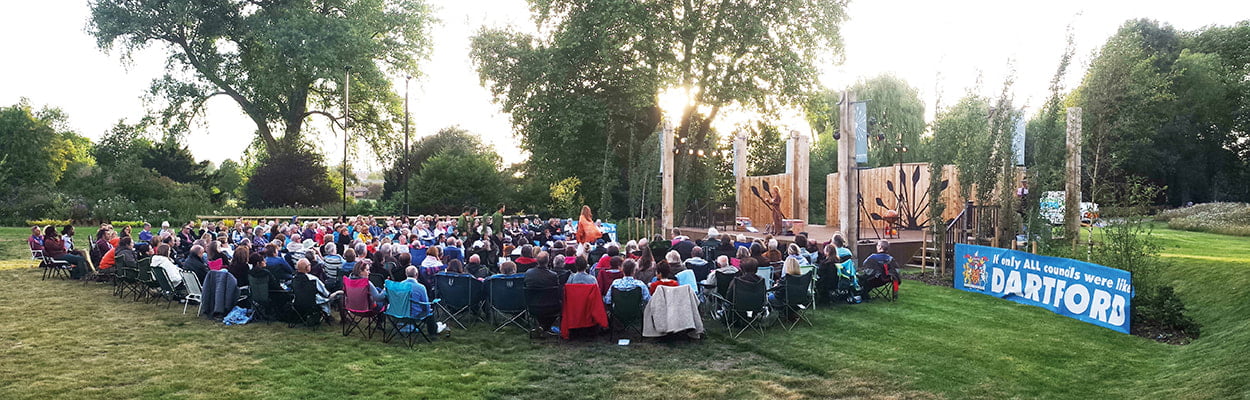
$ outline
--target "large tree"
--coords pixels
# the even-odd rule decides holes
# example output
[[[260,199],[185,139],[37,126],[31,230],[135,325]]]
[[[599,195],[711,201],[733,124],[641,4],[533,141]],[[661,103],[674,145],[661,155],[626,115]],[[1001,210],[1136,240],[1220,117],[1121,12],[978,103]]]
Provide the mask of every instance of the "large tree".
[[[532,15],[542,29],[540,35],[528,35],[505,29],[486,29],[474,37],[472,56],[484,83],[513,118],[524,147],[532,153],[530,175],[554,183],[568,176],[579,176],[589,203],[617,212],[650,209],[640,202],[650,179],[636,179],[658,147],[645,145],[657,130],[661,115],[655,99],[660,92],[681,92],[688,98],[674,122],[681,151],[676,158],[678,207],[712,197],[716,185],[702,185],[715,174],[717,140],[709,128],[724,108],[738,107],[765,112],[775,111],[779,105],[794,103],[815,85],[816,65],[827,56],[837,57],[840,53],[839,23],[844,19],[842,0],[786,0],[766,2],[719,2],[660,0],[531,0]]]
[[[175,131],[185,130],[210,97],[221,95],[231,98],[255,124],[258,137],[270,152],[295,149],[302,139],[305,124],[314,114],[342,120],[344,67],[351,67],[351,136],[365,138],[378,148],[392,136],[392,117],[399,114],[399,101],[387,76],[418,73],[417,63],[429,49],[430,11],[422,0],[93,0],[88,29],[103,50],[120,48],[125,58],[135,51],[151,47],[167,50],[167,75],[154,81],[149,94],[163,103],[162,122]]]

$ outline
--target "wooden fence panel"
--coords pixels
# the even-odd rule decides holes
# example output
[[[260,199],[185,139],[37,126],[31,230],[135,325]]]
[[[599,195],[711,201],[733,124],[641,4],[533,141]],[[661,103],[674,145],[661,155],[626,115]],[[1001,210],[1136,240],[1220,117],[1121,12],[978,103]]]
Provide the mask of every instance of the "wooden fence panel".
[[[752,187],[757,188],[761,197],[767,197],[764,187],[764,182],[768,183],[769,187],[778,186],[782,200],[781,205],[782,213],[787,219],[794,218],[793,199],[794,192],[792,187],[793,177],[789,174],[777,174],[773,175],[743,177],[736,179],[737,187],[741,200],[737,205],[738,209],[737,216],[750,217],[753,224],[757,229],[764,230],[764,226],[772,222],[772,213],[764,202],[752,192]]]
[[[904,164],[858,171],[866,212],[880,214],[889,209],[898,211],[905,225],[925,225],[928,218],[928,190],[930,179],[927,163],[908,163]],[[957,171],[954,165],[945,165],[942,171],[942,178],[948,182],[946,189],[939,194],[940,202],[946,206],[942,216],[945,221],[956,217],[964,207],[965,200],[959,194],[959,184]],[[834,226],[839,225],[837,196],[839,191],[837,180],[838,172],[826,176],[826,217],[827,225]],[[868,226],[871,220],[868,216],[861,216],[861,225]],[[1017,174],[1023,177],[1023,169],[1017,169]]]

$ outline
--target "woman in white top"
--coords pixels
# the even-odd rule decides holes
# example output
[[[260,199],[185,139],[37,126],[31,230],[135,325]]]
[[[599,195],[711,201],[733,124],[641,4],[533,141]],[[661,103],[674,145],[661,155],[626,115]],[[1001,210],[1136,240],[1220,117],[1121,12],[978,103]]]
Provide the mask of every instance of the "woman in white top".
[[[162,244],[157,247],[155,254],[151,257],[151,267],[159,267],[163,269],[170,282],[173,287],[179,286],[182,282],[182,278],[180,270],[170,257],[170,246],[167,244]]]

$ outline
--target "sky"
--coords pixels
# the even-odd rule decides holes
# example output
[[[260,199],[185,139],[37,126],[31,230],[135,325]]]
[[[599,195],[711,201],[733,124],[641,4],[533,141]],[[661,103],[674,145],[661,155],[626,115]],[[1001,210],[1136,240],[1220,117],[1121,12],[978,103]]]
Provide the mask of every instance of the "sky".
[[[1150,17],[1182,30],[1192,30],[1211,25],[1225,25],[1250,18],[1250,2],[1223,0],[1155,1],[1109,0],[1053,0],[1028,2],[993,0],[858,0],[847,6],[850,19],[841,26],[845,51],[843,64],[820,65],[822,86],[840,90],[860,80],[890,72],[918,88],[926,104],[926,119],[931,120],[938,105],[951,104],[971,90],[987,96],[996,96],[1006,75],[1014,70],[1013,94],[1029,115],[1042,104],[1065,44],[1067,30],[1071,27],[1077,51],[1065,82],[1068,89],[1078,85],[1093,52],[1128,19]],[[90,9],[86,0],[14,1],[0,7],[0,51],[7,59],[0,67],[0,105],[13,105],[25,96],[36,107],[59,107],[68,114],[70,127],[85,136],[96,140],[121,119],[134,123],[147,112],[143,97],[152,79],[163,75],[166,55],[158,48],[141,51],[126,63],[118,52],[104,53],[85,29]],[[479,135],[510,164],[526,159],[507,117],[482,86],[469,58],[469,37],[480,28],[508,26],[531,33],[534,29],[525,0],[427,0],[434,8],[440,24],[432,29],[434,49],[409,87],[412,140],[433,134],[443,127],[457,125]],[[220,96],[209,100],[207,113],[185,140],[195,157],[219,163],[227,158],[238,159],[251,140],[255,127],[230,99]],[[335,137],[326,126],[317,139],[333,164],[342,150],[342,136]],[[787,128],[811,133],[796,111],[779,122]],[[357,170],[381,170],[384,165],[353,160]],[[397,94],[404,95],[404,77],[394,79]],[[746,117],[729,115],[727,121]],[[329,124],[323,119],[309,124]]]

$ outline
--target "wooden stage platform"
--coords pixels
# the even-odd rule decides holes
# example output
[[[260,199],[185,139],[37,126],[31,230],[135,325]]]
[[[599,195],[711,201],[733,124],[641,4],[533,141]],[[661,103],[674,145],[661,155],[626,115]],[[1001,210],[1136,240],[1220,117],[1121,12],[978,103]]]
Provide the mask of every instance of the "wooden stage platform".
[[[900,230],[897,238],[886,237],[883,231],[878,227],[882,239],[886,240],[891,244],[890,253],[902,265],[908,264],[919,255],[925,241],[925,232],[917,230]],[[860,242],[856,247],[854,255],[860,262],[875,251],[875,244],[879,239],[870,226],[860,227]],[[837,227],[821,225],[807,225],[804,229],[809,239],[822,243],[830,242],[834,233],[839,229]],[[700,241],[707,236],[707,228],[687,227],[679,227],[678,230],[683,234]],[[738,230],[721,231],[721,233],[729,235],[731,239],[740,234],[745,236],[748,240],[761,239],[767,235],[763,232],[755,233]],[[791,235],[775,236],[779,243],[779,247],[783,247],[793,242],[795,236]]]

